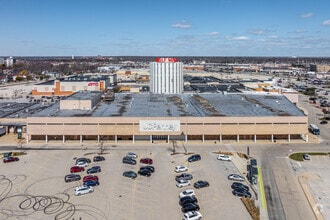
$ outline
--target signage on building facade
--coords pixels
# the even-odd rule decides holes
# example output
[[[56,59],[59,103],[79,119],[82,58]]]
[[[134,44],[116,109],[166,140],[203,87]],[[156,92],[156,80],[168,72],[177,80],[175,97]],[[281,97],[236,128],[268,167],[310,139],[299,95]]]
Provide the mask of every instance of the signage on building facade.
[[[177,62],[178,61],[177,58],[156,58],[156,62]]]
[[[90,82],[89,81],[88,86],[99,86],[99,83],[97,82]]]
[[[140,128],[140,132],[153,131],[164,131],[175,132],[179,132],[180,130],[180,120],[140,120],[139,122]]]

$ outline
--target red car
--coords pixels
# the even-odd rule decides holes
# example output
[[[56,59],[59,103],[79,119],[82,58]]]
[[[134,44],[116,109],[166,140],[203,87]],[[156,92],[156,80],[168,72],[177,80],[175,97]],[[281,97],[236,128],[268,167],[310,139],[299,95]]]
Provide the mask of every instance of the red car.
[[[81,172],[85,170],[84,167],[83,167],[74,166],[70,168],[70,172],[72,173]]]
[[[5,163],[19,161],[19,158],[17,157],[6,157],[8,158],[4,158],[3,161]]]
[[[84,176],[83,181],[84,182],[92,180],[94,181],[98,181],[98,179],[99,181],[98,176],[94,175],[86,175],[88,176]]]
[[[141,160],[140,158],[140,163],[149,164],[153,164],[153,160],[149,158],[142,158]]]

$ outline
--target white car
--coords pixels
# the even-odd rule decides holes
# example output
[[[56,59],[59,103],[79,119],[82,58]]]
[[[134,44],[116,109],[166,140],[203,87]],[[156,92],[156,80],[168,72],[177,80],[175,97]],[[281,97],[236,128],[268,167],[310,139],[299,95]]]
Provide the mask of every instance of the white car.
[[[176,186],[180,188],[187,186],[189,186],[191,184],[189,180],[182,179],[176,183]]]
[[[184,191],[179,194],[179,198],[181,198],[187,196],[195,196],[195,193],[193,189],[188,189]]]
[[[137,158],[137,154],[136,154],[132,152],[128,152],[126,155],[126,157],[128,157],[136,159]]]
[[[76,163],[76,166],[81,167],[87,167],[89,164],[88,163],[84,161],[79,161],[81,162]]]
[[[221,154],[219,154],[217,158],[218,160],[227,161],[231,161],[231,157],[227,155]]]
[[[182,219],[183,220],[201,220],[202,218],[202,216],[200,212],[196,211],[191,211],[184,213],[184,215]]]
[[[75,188],[74,191],[76,196],[82,195],[83,194],[92,193],[94,190],[95,189],[91,186],[87,186],[83,185],[85,186],[80,186]]]
[[[178,172],[183,172],[188,171],[188,168],[186,166],[180,165],[175,167],[175,172],[180,173]]]

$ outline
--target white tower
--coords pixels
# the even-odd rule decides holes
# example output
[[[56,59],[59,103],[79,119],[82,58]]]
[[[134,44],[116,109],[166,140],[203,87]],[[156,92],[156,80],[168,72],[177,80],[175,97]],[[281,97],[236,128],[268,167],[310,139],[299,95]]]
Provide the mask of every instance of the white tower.
[[[155,94],[178,94],[183,92],[183,62],[177,62],[177,58],[156,58],[156,62],[150,62],[150,91]]]
[[[12,67],[14,63],[14,61],[13,57],[10,57],[6,59],[6,66],[8,67]]]

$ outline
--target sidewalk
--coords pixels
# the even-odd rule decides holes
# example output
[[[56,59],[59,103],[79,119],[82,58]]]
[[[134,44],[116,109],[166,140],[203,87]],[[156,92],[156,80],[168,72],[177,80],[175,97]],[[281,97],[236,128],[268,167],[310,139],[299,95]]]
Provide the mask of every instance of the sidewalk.
[[[324,218],[316,204],[316,203],[312,194],[310,191],[308,182],[312,180],[319,180],[320,178],[320,177],[314,174],[302,174],[298,176],[298,180],[301,186],[308,201],[308,202],[312,209],[317,220],[324,220]]]

